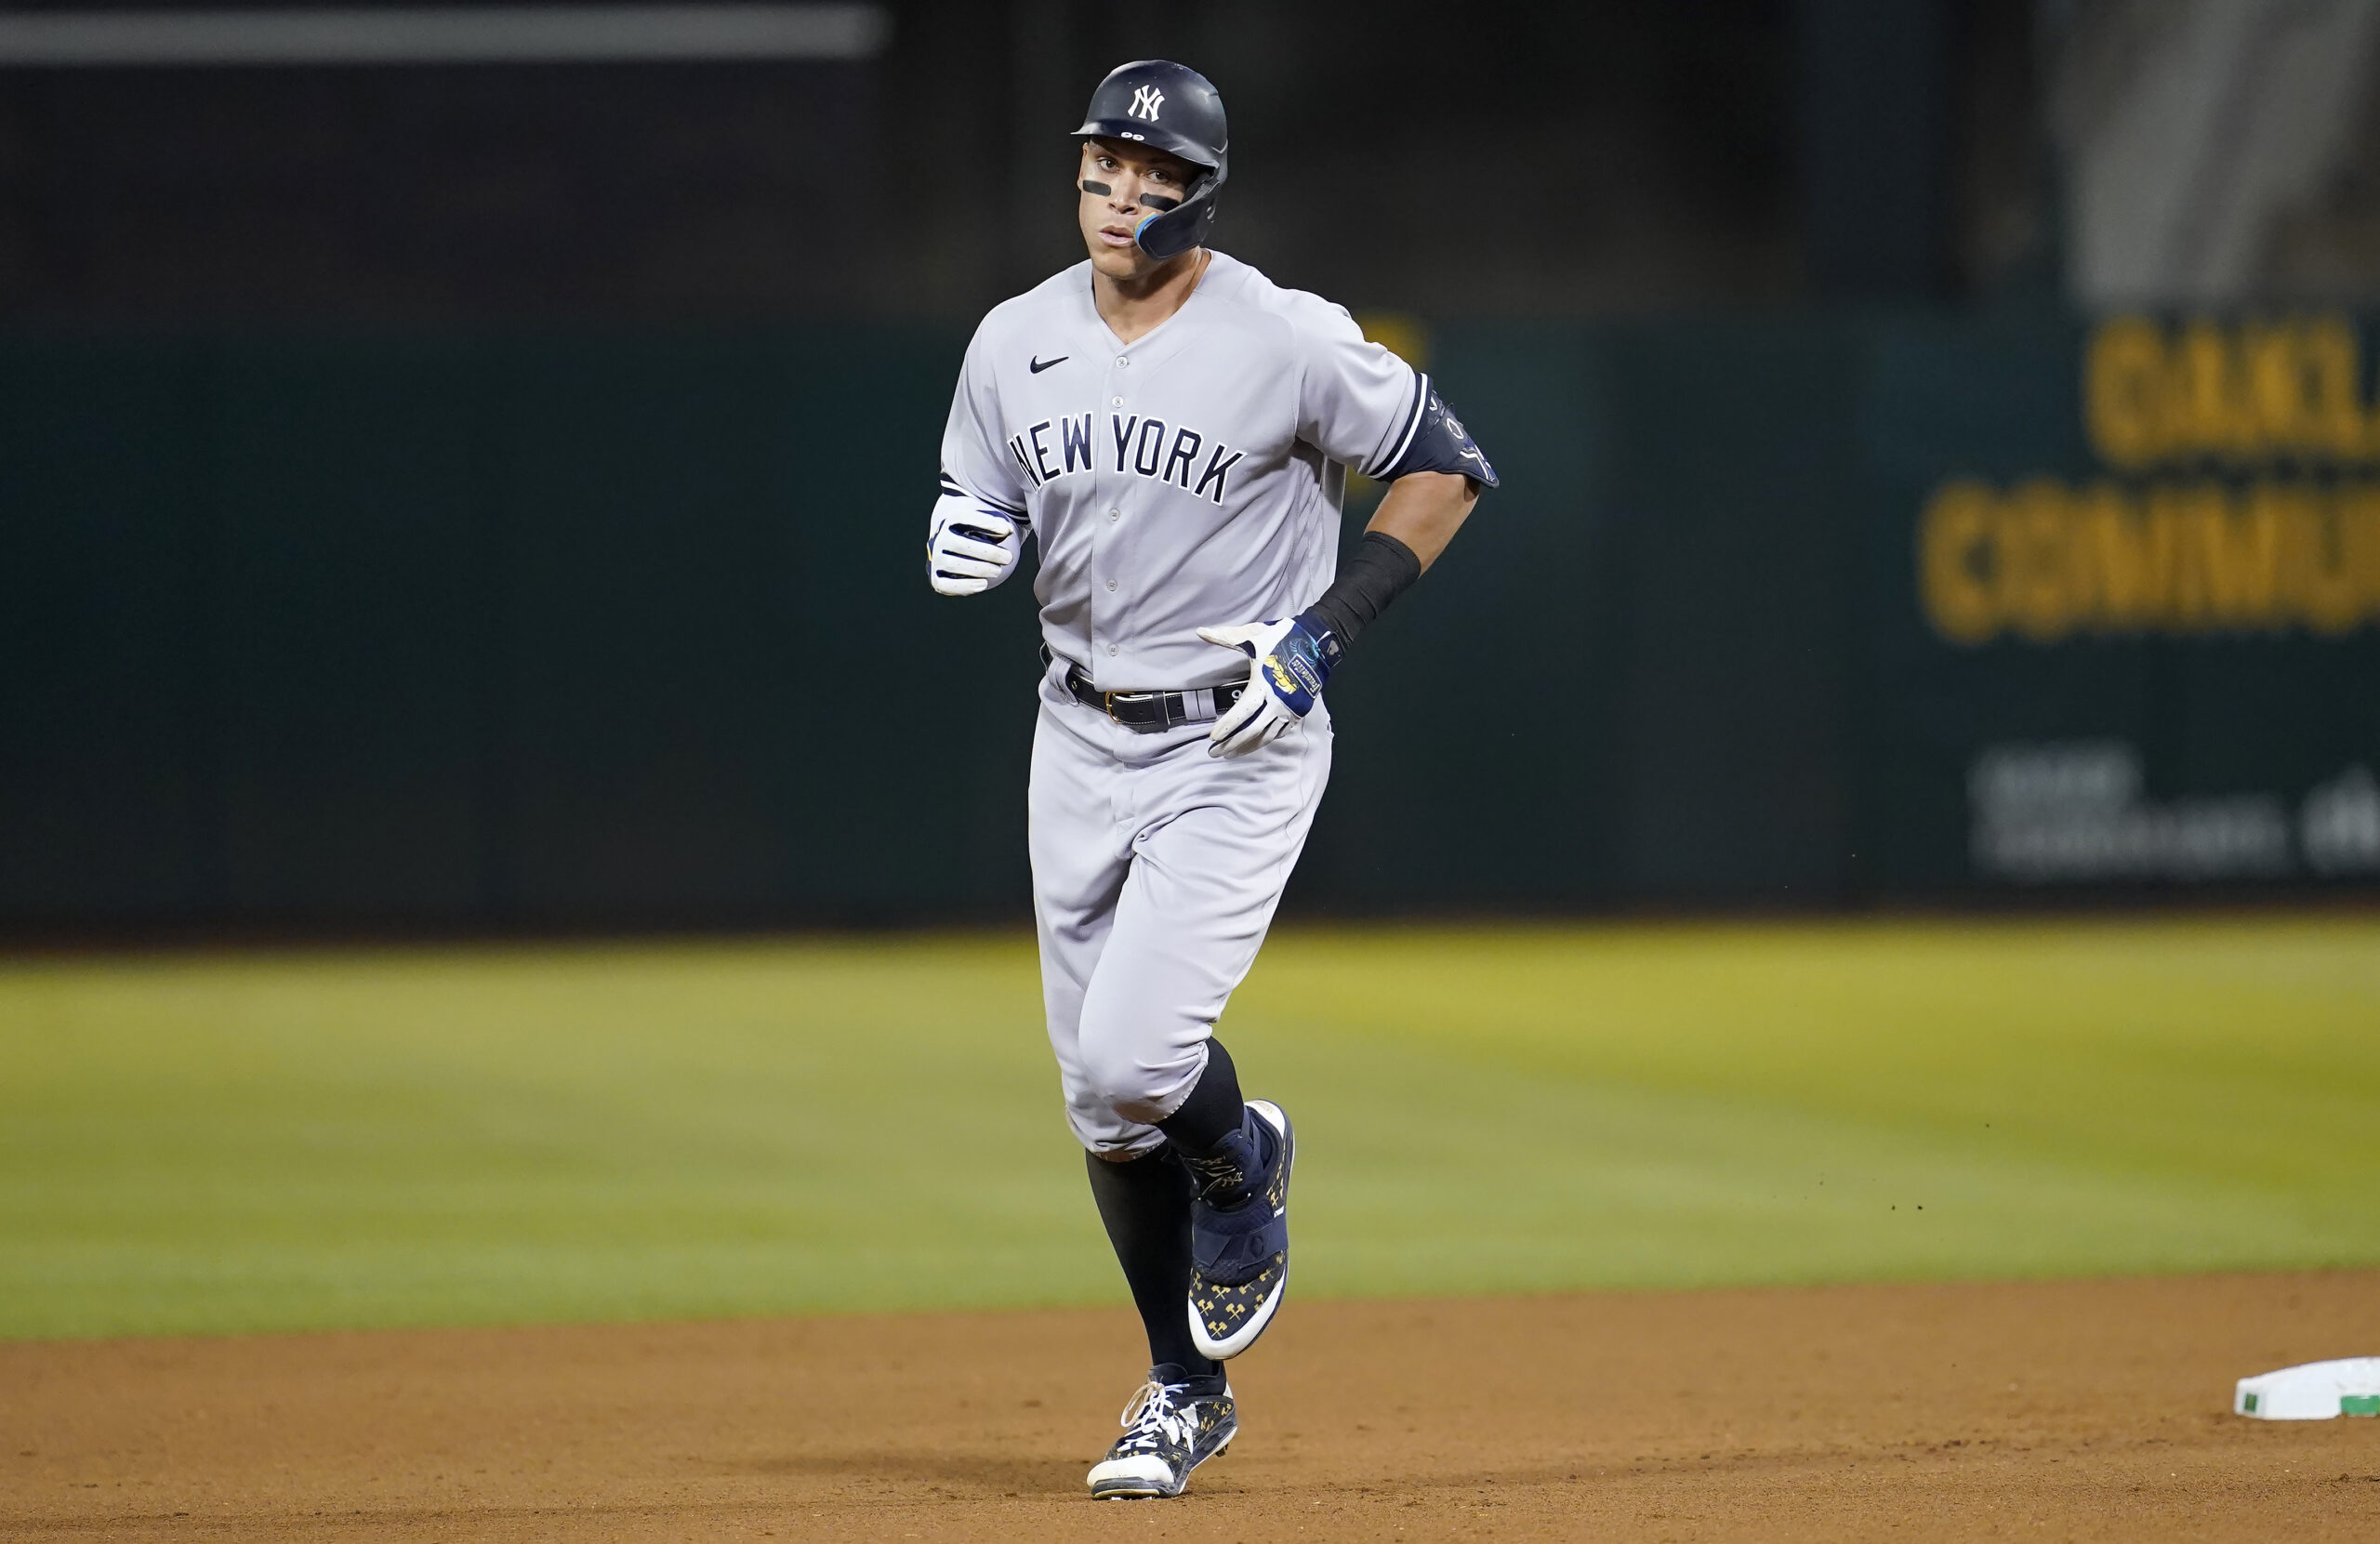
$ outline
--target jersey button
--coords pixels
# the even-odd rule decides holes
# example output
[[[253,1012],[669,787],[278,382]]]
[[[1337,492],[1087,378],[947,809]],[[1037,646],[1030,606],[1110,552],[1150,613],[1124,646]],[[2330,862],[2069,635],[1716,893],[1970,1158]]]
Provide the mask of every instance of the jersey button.
[[[1128,357],[1123,357],[1119,356],[1117,361],[1117,364],[1119,368],[1129,366],[1130,361]]]
[[[1118,653],[1118,646],[1111,643],[1108,647],[1107,652],[1111,657],[1116,656]]]
[[[1107,591],[1112,592],[1116,591],[1117,587],[1117,581],[1112,578],[1105,582],[1105,587]]]
[[[1112,508],[1106,512],[1108,519],[1112,521],[1117,521],[1119,518],[1119,511]]]
[[[1122,406],[1124,403],[1124,398],[1119,395],[1111,399],[1111,405],[1117,406]]]

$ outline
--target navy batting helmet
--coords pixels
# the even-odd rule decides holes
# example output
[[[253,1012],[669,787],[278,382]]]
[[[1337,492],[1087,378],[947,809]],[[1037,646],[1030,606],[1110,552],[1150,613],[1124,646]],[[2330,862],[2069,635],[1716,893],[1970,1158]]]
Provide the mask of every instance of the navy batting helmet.
[[[1203,244],[1215,218],[1214,194],[1228,177],[1227,125],[1219,92],[1205,77],[1183,65],[1166,60],[1143,60],[1122,65],[1109,73],[1094,91],[1085,121],[1075,137],[1113,139],[1146,144],[1206,169],[1182,203],[1169,205],[1158,194],[1143,194],[1143,202],[1160,211],[1144,218],[1134,231],[1136,243],[1154,258],[1170,258]]]

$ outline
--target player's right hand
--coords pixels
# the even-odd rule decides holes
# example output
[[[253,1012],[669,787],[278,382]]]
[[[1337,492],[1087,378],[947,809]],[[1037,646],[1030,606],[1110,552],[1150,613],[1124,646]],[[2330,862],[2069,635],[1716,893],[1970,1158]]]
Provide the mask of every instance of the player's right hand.
[[[1210,733],[1209,756],[1233,758],[1249,754],[1297,727],[1317,704],[1331,669],[1329,639],[1309,627],[1307,614],[1297,618],[1197,629],[1197,635],[1208,643],[1238,650],[1255,661],[1238,701],[1219,719]]]
[[[937,593],[955,596],[977,595],[1000,583],[1014,570],[1022,555],[1023,528],[1017,520],[968,499],[945,497],[936,503],[927,547],[930,582]]]

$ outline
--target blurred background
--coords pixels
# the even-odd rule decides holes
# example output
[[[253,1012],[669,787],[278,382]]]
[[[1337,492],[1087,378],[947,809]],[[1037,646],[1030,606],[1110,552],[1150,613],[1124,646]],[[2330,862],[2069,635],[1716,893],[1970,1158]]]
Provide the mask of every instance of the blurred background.
[[[1055,1101],[1030,937],[1024,791],[1038,661],[1027,584],[954,602],[922,582],[920,540],[957,364],[982,311],[1075,259],[1072,128],[1108,67],[1167,54],[1218,83],[1234,125],[1220,245],[1332,300],[1434,376],[1503,474],[1456,547],[1334,679],[1334,779],[1273,941],[1229,1013],[1241,1064],[1301,1122],[1302,1290],[1310,1296],[2351,1266],[2380,1261],[2380,0],[1614,0],[1572,4],[914,2],[878,5],[0,9],[0,1337],[1118,1301]]]
[[[0,13],[0,932],[21,939],[697,928],[1022,918],[1027,904],[1022,790],[1037,658],[1025,585],[966,604],[928,594],[917,550],[956,361],[983,310],[1074,259],[1068,132],[1108,66],[1163,53],[1220,85],[1235,132],[1219,244],[1285,284],[1323,293],[1434,374],[1505,476],[1455,551],[1333,686],[1342,749],[1290,915],[1590,913],[2360,895],[2380,884],[2380,435],[2370,317],[2380,316],[2380,7],[2370,0],[1646,0],[1574,5],[907,3],[318,10],[14,5]]]

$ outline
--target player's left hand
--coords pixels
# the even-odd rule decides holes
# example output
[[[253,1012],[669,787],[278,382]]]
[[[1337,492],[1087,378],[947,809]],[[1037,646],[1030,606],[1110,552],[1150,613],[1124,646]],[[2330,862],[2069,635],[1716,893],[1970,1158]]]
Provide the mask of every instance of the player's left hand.
[[[1219,718],[1210,734],[1210,756],[1236,757],[1254,751],[1298,725],[1319,700],[1331,670],[1328,637],[1316,634],[1304,617],[1198,629],[1199,637],[1211,644],[1238,649],[1255,659],[1246,688],[1231,709]]]

